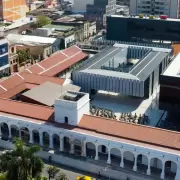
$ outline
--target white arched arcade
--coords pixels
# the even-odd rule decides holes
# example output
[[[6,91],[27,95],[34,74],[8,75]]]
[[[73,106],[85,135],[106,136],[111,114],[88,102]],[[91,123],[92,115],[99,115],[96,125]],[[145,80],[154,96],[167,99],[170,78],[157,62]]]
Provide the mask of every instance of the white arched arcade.
[[[145,147],[141,147],[131,144],[126,144],[121,142],[117,142],[106,139],[102,139],[102,137],[94,137],[89,135],[81,134],[74,133],[70,131],[56,127],[42,124],[34,124],[31,122],[25,122],[24,120],[22,125],[20,121],[4,121],[0,119],[1,129],[1,136],[4,135],[8,136],[9,138],[18,137],[22,138],[26,142],[34,144],[39,144],[40,146],[79,155],[82,155],[89,158],[121,168],[129,169],[135,171],[143,173],[163,179],[167,177],[172,177],[176,180],[180,178],[180,162],[178,159],[178,155],[174,155],[172,154],[155,150],[146,149]]]

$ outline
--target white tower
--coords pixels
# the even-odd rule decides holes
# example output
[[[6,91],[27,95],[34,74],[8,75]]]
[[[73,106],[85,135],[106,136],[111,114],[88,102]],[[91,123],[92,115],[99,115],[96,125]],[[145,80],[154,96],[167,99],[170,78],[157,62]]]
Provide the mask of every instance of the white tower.
[[[88,93],[76,92],[68,91],[61,96],[55,102],[54,109],[55,107],[55,121],[59,123],[65,123],[76,126],[77,124],[78,126],[79,122],[84,114],[89,114],[90,109],[90,105],[89,101],[90,101]]]

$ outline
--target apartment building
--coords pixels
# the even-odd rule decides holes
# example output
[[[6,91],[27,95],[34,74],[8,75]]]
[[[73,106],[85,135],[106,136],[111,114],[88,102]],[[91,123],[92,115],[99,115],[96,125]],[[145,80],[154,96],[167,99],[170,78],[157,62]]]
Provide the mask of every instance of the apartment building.
[[[108,15],[115,14],[116,10],[116,0],[94,0],[94,4],[87,4],[86,6],[86,10],[85,17],[86,19],[96,21],[97,25],[97,28],[101,28],[106,26],[106,18]]]
[[[139,14],[154,15],[166,15],[171,18],[178,18],[179,16],[179,0],[130,0],[130,14],[135,14],[135,15]]]
[[[0,6],[2,10],[0,12],[0,19],[5,20],[11,21],[16,20],[18,19],[26,16],[26,1],[24,0],[7,0],[9,1],[0,0]]]

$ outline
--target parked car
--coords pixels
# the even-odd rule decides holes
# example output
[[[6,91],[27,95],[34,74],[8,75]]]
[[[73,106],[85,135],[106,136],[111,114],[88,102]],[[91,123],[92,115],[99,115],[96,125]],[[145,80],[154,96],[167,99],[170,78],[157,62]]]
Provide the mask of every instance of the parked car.
[[[78,176],[76,180],[96,180],[96,179],[89,176]]]

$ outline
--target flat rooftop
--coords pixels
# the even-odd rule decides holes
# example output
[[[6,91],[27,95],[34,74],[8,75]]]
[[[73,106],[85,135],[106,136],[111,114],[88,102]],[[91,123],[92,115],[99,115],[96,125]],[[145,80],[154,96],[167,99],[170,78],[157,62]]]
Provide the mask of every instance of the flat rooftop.
[[[63,85],[59,85],[51,82],[46,82],[22,94],[23,96],[28,98],[45,105],[49,106],[53,106],[55,102],[55,100],[59,98],[62,94],[68,91],[73,91],[78,92],[80,89],[80,87],[70,84]]]
[[[159,94],[156,94],[156,92],[150,97],[147,99],[142,99],[134,98],[113,93],[109,93],[102,91],[98,91],[98,93],[96,94],[91,102],[91,104],[98,108],[109,109],[110,109],[115,113],[116,117],[116,119],[121,119],[121,115],[125,113],[130,113],[133,115],[137,114],[135,115],[139,116],[140,114],[141,116],[145,115],[148,116],[148,124],[146,125],[150,126],[155,127],[161,118],[162,118],[163,121],[166,117],[166,115],[165,111],[161,110],[159,110],[157,102],[158,102],[158,98]]]
[[[180,22],[180,19],[168,18],[164,20],[165,19],[160,19],[160,17],[154,17],[154,19],[149,19],[149,17],[145,17],[145,15],[143,18],[139,18],[139,16],[137,15],[124,16],[122,15],[110,15],[110,17],[115,17],[119,18],[117,17],[121,18],[125,18],[128,19],[126,18],[137,19],[141,19],[154,20],[169,21],[173,21]]]
[[[167,68],[163,74],[163,75],[168,76],[179,77],[180,79],[180,53],[178,54],[177,55]]]
[[[172,51],[170,49],[156,48],[150,47],[134,46],[130,46],[122,44],[118,45],[118,44],[113,45],[115,46],[105,48],[100,52],[92,57],[79,69],[77,71],[83,72],[85,73],[98,74],[115,77],[140,80],[141,81],[145,81],[147,78],[152,72],[162,61],[168,54],[168,53]],[[127,54],[122,51],[126,51],[129,47],[132,48],[137,48],[137,52],[138,50],[139,49],[144,48],[148,51],[142,58],[138,59],[138,62],[133,65],[131,70],[128,72],[122,72],[114,70],[108,69],[102,69],[103,64],[104,65],[108,66],[108,64],[116,58],[117,59],[116,66],[120,60],[124,58],[128,59]]]
[[[44,28],[55,29],[57,31],[68,31],[74,29],[74,27],[72,26],[58,25],[49,24],[45,26],[42,27]]]

